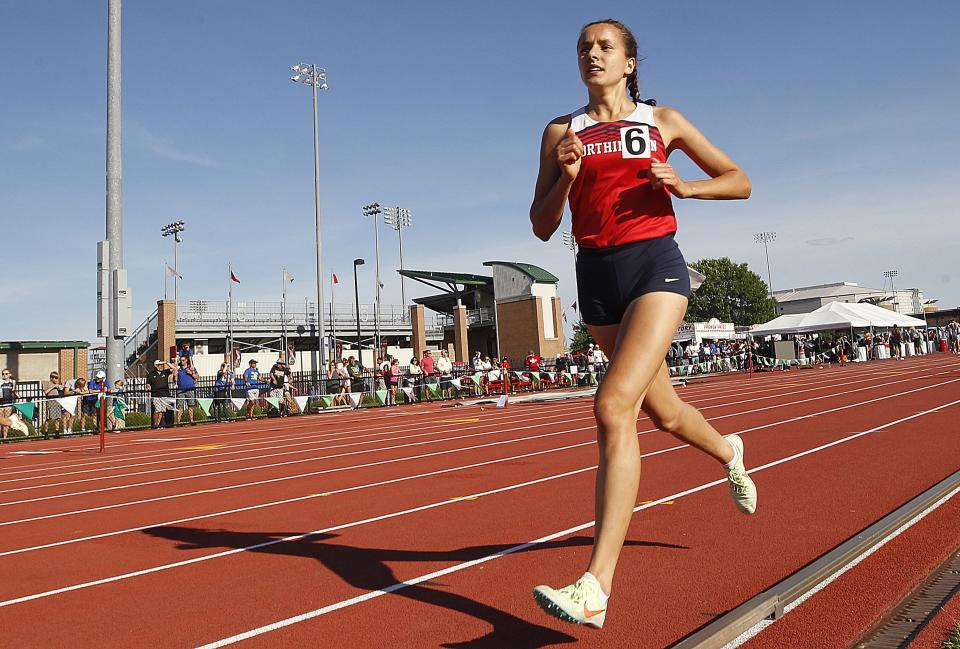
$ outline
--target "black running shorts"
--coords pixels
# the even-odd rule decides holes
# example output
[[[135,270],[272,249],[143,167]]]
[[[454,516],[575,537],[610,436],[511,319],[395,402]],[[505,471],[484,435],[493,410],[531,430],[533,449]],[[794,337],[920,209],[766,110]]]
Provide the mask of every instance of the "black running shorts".
[[[662,291],[676,293],[689,298],[691,293],[690,280],[685,260],[672,234],[662,237],[606,248],[580,248],[577,255],[576,271],[580,311],[584,322],[591,325],[608,325],[620,323],[627,308],[632,301],[647,293]]]

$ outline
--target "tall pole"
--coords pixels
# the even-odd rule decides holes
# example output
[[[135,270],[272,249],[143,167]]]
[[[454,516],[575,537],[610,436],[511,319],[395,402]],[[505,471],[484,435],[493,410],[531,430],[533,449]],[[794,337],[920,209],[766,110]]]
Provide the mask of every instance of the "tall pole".
[[[286,325],[286,295],[287,273],[284,267],[282,270],[282,292],[281,315],[281,346],[282,354],[285,360],[287,355],[287,341],[285,323]]]
[[[888,270],[883,273],[884,277],[890,279],[893,302],[894,308],[894,312],[899,312],[897,306],[897,296],[894,279],[898,274],[898,270]]]
[[[331,272],[331,293],[330,312],[330,316],[332,331],[332,348],[331,354],[335,353],[337,343],[337,339],[335,315],[335,291],[334,286],[333,275]]]
[[[323,284],[322,277],[323,272],[320,200],[318,120],[317,94],[319,90],[328,90],[325,70],[318,68],[316,64],[298,64],[291,67],[295,74],[290,81],[308,83],[312,88],[314,165],[315,211],[316,280],[317,294],[317,305],[316,310],[319,326],[318,346],[320,355],[320,366],[324,367],[326,363],[326,347],[327,343],[325,326]]]
[[[178,304],[178,281],[179,277],[178,260],[178,251],[180,240],[179,233],[174,236],[175,259],[174,268],[175,273],[174,282],[174,302]]]
[[[404,267],[402,249],[402,227],[397,227],[399,246],[399,253],[400,269],[403,271]],[[401,302],[405,318],[406,320],[406,307],[407,305],[405,297],[405,284],[404,282],[405,278],[403,274],[401,274]]]
[[[118,303],[115,299],[114,272],[123,267],[122,240],[122,165],[121,136],[122,116],[121,93],[121,0],[108,0],[107,110],[106,157],[106,239],[109,243],[108,266],[109,272],[108,329],[105,333],[106,353],[106,369],[109,383],[124,377],[124,340],[118,336]]]
[[[228,338],[227,343],[228,363],[230,370],[230,378],[232,382],[235,375],[234,358],[234,352],[232,328],[233,316],[232,288],[233,280],[232,265],[228,263],[228,293],[227,316],[227,324]]]
[[[311,83],[313,104],[314,163],[315,207],[316,264],[317,294],[318,299],[317,310],[319,325],[320,366],[322,369],[326,364],[326,342],[325,320],[323,310],[324,301],[322,275],[322,253],[320,199],[318,122],[317,94],[318,90],[318,70],[316,64],[312,64],[312,71],[313,83]]]
[[[365,260],[361,258],[353,260],[353,266],[355,285],[355,297],[356,319],[356,341],[358,360],[362,367],[361,336],[361,327],[359,309],[359,299],[358,286],[357,267],[364,264]]]
[[[768,243],[776,240],[776,232],[761,232],[754,234],[754,239],[756,243],[763,243],[765,251],[767,269],[768,273],[768,287],[770,296],[772,300],[774,299],[773,295],[772,278],[771,273],[768,247]]]

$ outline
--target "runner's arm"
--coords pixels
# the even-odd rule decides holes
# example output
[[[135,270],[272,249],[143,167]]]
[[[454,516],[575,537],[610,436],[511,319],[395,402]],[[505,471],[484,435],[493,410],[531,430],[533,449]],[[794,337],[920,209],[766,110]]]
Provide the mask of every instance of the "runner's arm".
[[[557,146],[564,137],[569,124],[569,117],[561,117],[554,120],[545,128],[542,138],[539,172],[535,188],[535,195],[530,211],[530,217],[535,235],[543,241],[548,241],[560,224],[565,206],[573,181],[567,174],[561,173],[556,156]]]

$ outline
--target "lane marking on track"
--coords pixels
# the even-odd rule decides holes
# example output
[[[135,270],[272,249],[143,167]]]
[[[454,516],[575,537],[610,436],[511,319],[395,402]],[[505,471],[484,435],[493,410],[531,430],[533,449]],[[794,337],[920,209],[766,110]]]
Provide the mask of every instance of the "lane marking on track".
[[[658,502],[650,500],[645,500],[640,503],[640,505],[672,505],[675,503],[672,500],[663,502]]]
[[[367,466],[371,466],[452,453],[587,430],[595,427],[587,427],[560,431],[513,440],[507,440],[486,444],[397,459],[320,471],[194,492],[187,492],[147,499],[3,522],[0,527],[17,524],[167,500],[204,493],[210,493],[295,479]],[[4,556],[102,538],[141,530],[162,525],[168,525],[308,500],[315,496],[308,495],[159,523],[23,548],[0,552],[0,557]],[[591,441],[455,467],[343,488],[326,493],[343,493],[437,475],[529,457],[594,445],[595,441]],[[736,432],[740,434],[773,427],[878,401],[895,398],[960,380],[955,379],[946,382],[835,408],[744,429]],[[643,454],[643,458],[688,448],[686,444]],[[744,413],[732,413],[726,417]],[[642,431],[639,435],[653,431]],[[565,473],[554,477],[565,477]]]
[[[880,368],[868,367],[861,369],[845,370],[843,375],[847,382],[862,382],[849,380],[859,377],[868,376],[889,376],[913,374],[955,366],[951,359],[946,362],[935,362],[936,359],[932,359],[913,366],[918,369],[909,369],[900,366],[896,371],[890,371],[892,366]],[[722,377],[723,380],[706,382],[704,385],[696,386],[697,394],[721,394],[720,390],[732,390],[737,393],[741,392],[750,380],[739,375]],[[281,427],[268,427],[256,430],[228,431],[195,435],[189,438],[180,438],[184,440],[227,436],[234,440],[237,436],[254,435],[276,431],[306,428],[315,424],[311,423],[288,425]],[[1,472],[0,476],[39,471],[62,464],[66,468],[73,466],[89,466],[90,462],[79,464],[71,462],[54,462],[35,466],[29,469]],[[762,382],[768,387],[760,389],[751,389],[752,395],[776,390],[779,380],[787,378],[776,375],[763,376]],[[123,442],[116,442],[111,445],[114,449],[125,446],[136,447],[143,439],[134,438]],[[118,453],[104,463],[120,461],[124,456],[136,456],[137,452]],[[424,410],[416,409],[416,411],[402,414],[409,415],[437,414],[440,410]],[[356,416],[353,423],[366,424],[372,417],[361,418]],[[300,433],[279,435],[273,439],[288,439]],[[807,385],[816,385],[820,379],[812,376]],[[354,432],[361,429],[349,429],[329,435],[341,434],[345,432]],[[91,448],[75,449],[65,448],[56,450],[95,450]],[[688,388],[684,394],[689,395],[694,388]],[[715,396],[705,400],[713,400],[723,398]],[[250,443],[267,443],[262,440]],[[325,413],[337,415],[341,413]],[[171,437],[163,440],[170,441]]]
[[[891,372],[887,371],[875,371],[871,372],[863,371],[846,373],[843,382],[835,385],[847,385],[865,382],[869,379],[851,380],[858,377],[869,376],[873,381],[877,378],[888,378],[894,376],[916,374],[949,367],[954,367],[952,363],[931,363],[924,367],[912,370]],[[163,452],[135,457],[137,453],[128,453],[116,455],[110,459],[99,462],[86,462],[82,464],[60,463],[52,463],[28,469],[0,473],[0,476],[35,472],[42,471],[44,466],[53,466],[59,464],[68,464],[64,468],[102,463],[106,464],[123,461],[123,456],[135,456],[127,459],[146,459],[171,455],[182,455],[181,451]],[[267,444],[275,442],[302,439],[309,436],[312,441],[303,444],[315,443],[318,437],[330,438],[347,433],[358,432],[364,428],[356,428],[316,436],[304,435],[297,433],[243,443],[234,442],[230,445],[235,449],[242,446],[247,446]],[[719,382],[702,387],[696,399],[690,403],[699,404],[726,398],[718,388],[725,390],[746,380],[742,379]],[[779,394],[765,396],[755,396],[755,398],[721,404],[717,406],[698,406],[702,410],[708,408],[726,406],[801,393],[826,389],[834,386],[830,384],[823,384],[817,379],[800,384],[815,387],[791,393]],[[764,383],[767,387],[760,389],[751,389],[746,394],[757,395],[778,390],[777,377],[766,377]],[[151,462],[144,462],[123,467],[103,467],[95,469],[86,469],[71,473],[84,473],[111,470],[117,468],[127,468],[151,464]],[[179,438],[183,440],[216,437],[222,437],[228,433],[216,433],[204,435],[197,435],[191,438]],[[178,462],[188,458],[177,457],[171,459],[158,461],[154,463]],[[234,439],[239,435],[251,435],[254,431],[233,433],[230,437]],[[0,483],[41,478],[37,476],[32,478],[22,478],[11,480],[0,480]],[[354,436],[361,437],[388,435],[393,431],[382,433]],[[234,450],[226,453],[216,455],[231,455],[246,452]],[[744,394],[742,385],[734,391],[738,396]],[[295,426],[288,426],[284,428],[269,428],[265,430],[288,430]],[[569,403],[570,407],[574,408],[583,401],[576,399],[577,403]],[[136,445],[140,440],[132,440],[123,445]],[[551,413],[561,407],[555,404],[550,407]],[[298,424],[294,428],[305,428],[309,424]],[[178,438],[162,438],[167,442]],[[284,447],[298,446],[301,444],[288,444]],[[439,424],[432,424],[422,428],[429,428]],[[405,414],[423,414],[418,411]],[[204,459],[209,456],[202,456],[197,459]],[[52,475],[69,475],[69,473]],[[708,394],[715,395],[707,398]]]
[[[479,416],[474,418],[456,419],[446,419],[440,421],[447,423],[475,423],[480,421]]]
[[[438,439],[433,439],[381,447],[265,464],[135,483],[124,484],[101,488],[70,492],[4,502],[0,502],[0,508],[40,501],[60,499],[69,497],[127,489],[221,475],[260,470],[281,466],[287,466],[337,458],[440,443],[475,437],[498,435],[513,431],[540,427],[544,424],[539,424],[500,429],[489,429],[483,426],[479,432]],[[191,468],[258,459],[258,457],[248,457],[175,467],[93,478],[88,478],[60,483],[51,483],[11,488],[3,490],[5,494],[77,483],[110,480],[131,476],[141,476],[146,474],[185,470]],[[785,403],[780,403],[744,411],[739,411],[709,418],[710,421],[782,408],[786,406],[839,397],[845,395],[913,381],[914,379],[908,378]],[[354,446],[361,446],[371,442],[352,442],[316,449],[321,451]],[[439,433],[419,433],[381,441],[390,442],[409,438],[428,437]],[[718,407],[727,407],[756,400],[748,399],[738,402],[702,407],[700,411]],[[592,414],[586,417],[567,419],[565,423],[593,420]],[[292,451],[271,454],[263,457],[274,457],[300,453]],[[318,471],[300,474],[300,477],[317,475]],[[413,459],[429,456],[429,454],[409,456]],[[524,441],[538,436],[519,438],[514,441]],[[1,526],[23,521],[9,521],[0,524]],[[181,497],[189,493],[160,497]],[[354,466],[362,468],[373,464],[361,464]],[[453,450],[468,450],[485,445]],[[655,428],[643,432],[655,432]],[[106,507],[125,506],[123,505],[110,505]],[[942,384],[935,384],[927,387],[935,387]],[[132,501],[133,505],[143,501]],[[236,486],[229,486],[223,488],[236,488]],[[917,390],[902,392],[906,394]],[[262,484],[258,481],[250,484]],[[950,372],[941,372],[936,375]]]
[[[220,443],[216,444],[210,444],[194,446],[186,447],[181,447],[175,450],[213,450],[221,448],[227,445],[224,443]]]
[[[52,450],[37,450],[35,451],[12,451],[11,454],[14,455],[39,455],[58,454],[64,451]]]
[[[63,587],[0,602],[0,608],[70,592],[116,582],[251,551],[287,542],[294,542],[315,536],[449,505],[454,501],[444,500],[400,511],[263,542],[113,576]],[[375,591],[293,617],[207,645],[202,648],[222,646],[347,607],[413,585],[467,568],[593,527],[595,522],[591,521],[470,561],[459,564]],[[862,432],[852,434],[834,441],[749,469],[751,474],[798,459],[952,406],[960,404],[958,399],[915,414],[892,421]],[[471,497],[481,497],[514,490],[519,488],[596,470],[595,465],[529,481],[521,484],[470,494]],[[634,507],[634,513],[653,507],[665,502],[678,500],[684,497],[727,482],[725,477]],[[656,454],[689,447],[685,445],[650,454]]]
[[[133,440],[137,443],[150,442],[164,442],[187,441],[192,438],[145,438],[137,440]]]
[[[595,523],[591,521],[470,561],[458,564],[374,591],[369,591],[362,595],[340,601],[333,604],[263,626],[201,646],[197,649],[213,649],[231,644],[358,604],[393,592],[447,575],[561,538],[593,527]],[[928,414],[959,404],[960,399],[936,407],[862,432],[750,469],[751,474],[802,458],[838,445],[916,418]],[[634,513],[671,500],[675,500],[727,482],[725,478],[697,486],[634,508]]]

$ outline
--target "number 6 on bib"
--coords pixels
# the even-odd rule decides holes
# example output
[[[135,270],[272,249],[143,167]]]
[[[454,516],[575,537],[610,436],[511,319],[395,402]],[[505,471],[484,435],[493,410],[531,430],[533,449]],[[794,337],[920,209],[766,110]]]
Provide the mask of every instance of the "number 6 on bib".
[[[655,141],[651,141],[649,134],[649,126],[637,124],[626,127],[620,129],[621,150],[623,158],[649,158],[656,145]]]

